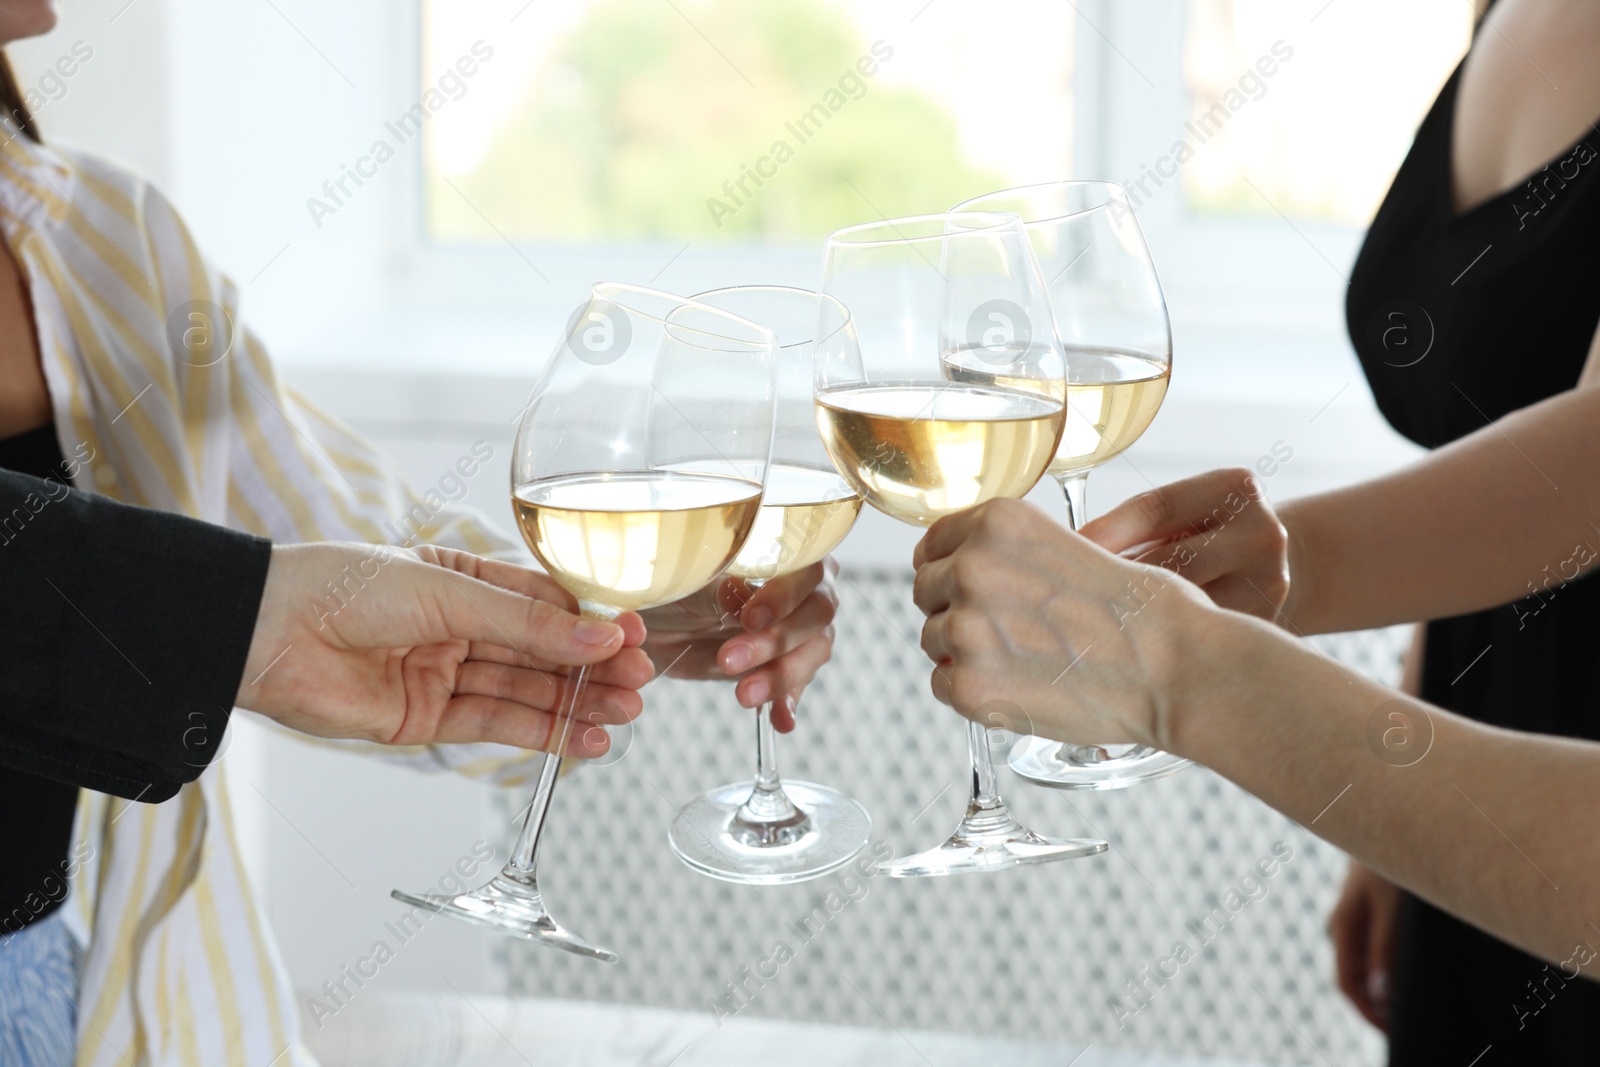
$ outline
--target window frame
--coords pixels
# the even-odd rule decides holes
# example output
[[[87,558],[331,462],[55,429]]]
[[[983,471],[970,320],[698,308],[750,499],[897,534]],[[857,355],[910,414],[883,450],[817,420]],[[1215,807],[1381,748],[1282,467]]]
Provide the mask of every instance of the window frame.
[[[1343,292],[1364,228],[1280,216],[1274,207],[1266,216],[1200,217],[1190,209],[1183,195],[1181,171],[1138,208],[1139,216],[1175,317],[1209,331],[1260,330],[1308,337],[1343,331]],[[1098,23],[1117,48],[1096,34],[1105,107],[1098,153],[1090,165],[1127,185],[1171,148],[1189,114],[1182,56],[1189,29],[1189,3],[1168,0],[1092,0],[1106,21]]]
[[[750,280],[809,287],[817,284],[818,252],[815,242],[763,245],[663,241],[442,243],[427,237],[420,137],[408,149],[396,208],[400,215],[391,290],[395,306],[411,311],[564,319],[595,280],[620,279],[685,293]],[[1262,331],[1305,339],[1342,331],[1342,289],[1362,235],[1358,228],[1277,217],[1199,218],[1187,208],[1179,174],[1138,209],[1176,321],[1206,332]],[[1188,114],[1182,61],[1190,8],[1185,0],[1077,0],[1078,18],[1074,36],[1073,176],[1137,180],[1143,166],[1167,150]],[[422,77],[423,0],[408,0],[410,32],[405,47],[394,49],[396,84],[412,96]]]

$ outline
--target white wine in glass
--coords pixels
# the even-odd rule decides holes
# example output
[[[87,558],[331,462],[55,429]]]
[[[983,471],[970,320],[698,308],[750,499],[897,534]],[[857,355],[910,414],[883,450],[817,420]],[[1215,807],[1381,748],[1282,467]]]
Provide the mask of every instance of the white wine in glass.
[[[774,286],[737,286],[699,294],[693,299],[739,315],[772,330],[778,341],[774,439],[761,507],[749,536],[726,572],[754,585],[813,566],[829,554],[853,527],[863,501],[830,463],[813,419],[812,378],[815,338],[823,335],[839,346],[853,344],[854,329],[847,310],[838,302],[808,290]],[[693,799],[680,810],[669,831],[669,843],[683,862],[700,873],[727,881],[760,885],[787,884],[824,875],[851,861],[868,844],[871,818],[859,803],[830,786],[778,777],[771,701],[757,710],[755,778],[720,786]]]
[[[752,528],[761,506],[762,485],[718,474],[654,471],[614,474],[579,474],[533,482],[518,488],[512,498],[520,530],[533,553],[559,583],[581,601],[596,601],[618,610],[635,610],[680,599],[700,589],[725,569]]]
[[[989,499],[1022,497],[1031,489],[1056,450],[1064,419],[1061,400],[1015,389],[961,384],[935,385],[899,382],[823,389],[816,392],[817,420],[835,461],[872,506],[898,520],[920,526]]]
[[[868,503],[897,520],[919,526],[998,497],[1021,497],[1037,483],[1056,454],[1065,421],[1065,363],[1039,270],[1017,216],[997,213],[949,213],[852,227],[832,234],[826,244],[822,292],[850,307],[860,345],[818,344],[815,375],[816,420],[823,440],[839,472]],[[1043,838],[1018,822],[999,794],[987,728],[972,721],[967,732],[971,772],[967,814],[947,841],[921,853],[880,863],[877,870],[894,877],[922,877],[988,871],[1096,854],[1108,848],[1104,840]],[[947,371],[950,362],[985,371],[984,380],[956,380]]]
[[[741,549],[759,514],[772,440],[774,337],[769,331],[723,311],[666,293],[610,283],[598,285],[572,319],[520,419],[512,463],[512,503],[520,531],[535,556],[590,617],[604,618],[681,599],[715,580]],[[569,932],[550,915],[539,887],[537,856],[572,721],[590,673],[586,665],[569,673],[557,715],[556,737],[541,769],[537,789],[507,864],[487,885],[459,894],[393,892],[395,899],[600,961],[618,962],[617,953]]]
[[[808,568],[826,557],[844,538],[854,524],[863,503],[833,468],[774,462],[769,469],[769,478],[760,513],[743,549],[727,569],[728,574],[756,583]]]
[[[1153,420],[1166,395],[1171,364],[1140,355],[1109,350],[1069,349],[1068,419],[1060,448],[1049,472],[1060,480],[1078,477],[1085,482],[1089,471],[1120,454],[1140,438]],[[1078,525],[1084,517],[1075,516]]]
[[[1067,361],[1067,421],[1050,473],[1061,484],[1067,503],[1069,527],[1076,529],[1085,522],[1088,473],[1124,452],[1147,430],[1166,396],[1173,349],[1166,307],[1152,261],[1125,191],[1113,182],[1067,181],[1011,189],[964,202],[957,210],[1007,211],[1019,216],[1047,283],[1052,309]],[[1140,745],[1072,745],[1026,736],[1014,746],[1010,766],[1029,781],[1069,789],[1116,789],[1171,774],[1189,764],[1179,757]],[[987,368],[959,357],[947,362],[947,376],[960,381],[985,381]]]

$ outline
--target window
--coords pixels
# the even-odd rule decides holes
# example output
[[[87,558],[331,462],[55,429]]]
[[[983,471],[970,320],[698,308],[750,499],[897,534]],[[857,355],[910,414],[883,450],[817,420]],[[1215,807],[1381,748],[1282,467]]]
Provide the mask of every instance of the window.
[[[1416,126],[1471,37],[1471,0],[1049,0],[535,0],[422,0],[421,82],[432,88],[481,42],[494,53],[427,120],[420,168],[407,196],[421,236],[398,280],[401,306],[563,319],[593,278],[621,278],[689,292],[758,277],[779,284],[814,285],[818,239],[833,227],[933,210],[992,189],[1070,176],[1112,178],[1130,186],[1180,332],[1208,331],[1222,350],[1244,329],[1339,346],[1341,293],[1364,226],[1408,147]]]
[[[1188,208],[1200,216],[1283,214],[1360,227],[1369,222],[1430,103],[1469,41],[1475,12],[1471,0],[1334,0],[1305,19],[1304,12],[1279,0],[1190,0],[1190,21],[1183,59],[1196,154],[1183,173]]]
[[[987,190],[1069,174],[1072,148],[1073,9],[1057,0],[992,0],[977,18],[967,5],[940,0],[540,0],[507,24],[504,0],[424,0],[424,86],[433,86],[482,40],[493,56],[474,59],[470,90],[437,111],[427,127],[422,203],[427,238],[442,243],[508,240],[557,243],[668,240],[736,242],[813,241],[833,228],[874,218],[935,211]]]

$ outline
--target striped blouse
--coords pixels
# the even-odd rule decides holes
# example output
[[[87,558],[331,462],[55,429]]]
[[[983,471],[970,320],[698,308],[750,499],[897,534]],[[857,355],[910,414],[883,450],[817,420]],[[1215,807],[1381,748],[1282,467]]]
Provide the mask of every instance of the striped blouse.
[[[437,493],[416,494],[373,446],[284,386],[258,339],[240,324],[240,294],[234,283],[205,261],[171,204],[143,179],[91,155],[39,145],[0,127],[0,227],[30,289],[40,352],[60,444],[78,487],[135,504],[178,512],[285,542],[320,540],[441,544],[490,555],[521,555],[520,547],[471,511],[450,509]],[[135,1064],[192,1067],[304,1067],[316,1062],[299,1040],[297,1007],[269,928],[241,863],[224,765],[219,761],[167,803],[146,806],[86,791],[81,795],[73,853],[73,906],[67,911],[85,948],[79,991],[79,1067]],[[527,775],[527,753],[487,745],[384,750],[425,770],[454,769],[511,784]]]

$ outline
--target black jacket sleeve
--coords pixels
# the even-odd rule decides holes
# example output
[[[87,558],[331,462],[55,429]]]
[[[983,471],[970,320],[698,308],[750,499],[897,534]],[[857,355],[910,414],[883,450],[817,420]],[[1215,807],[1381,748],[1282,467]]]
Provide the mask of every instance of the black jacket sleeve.
[[[146,802],[166,800],[199,775],[220,747],[245,664],[270,560],[271,542],[174,514],[125,505],[51,481],[0,470],[0,601],[4,606],[4,660],[0,670],[0,764],[78,786]]]

